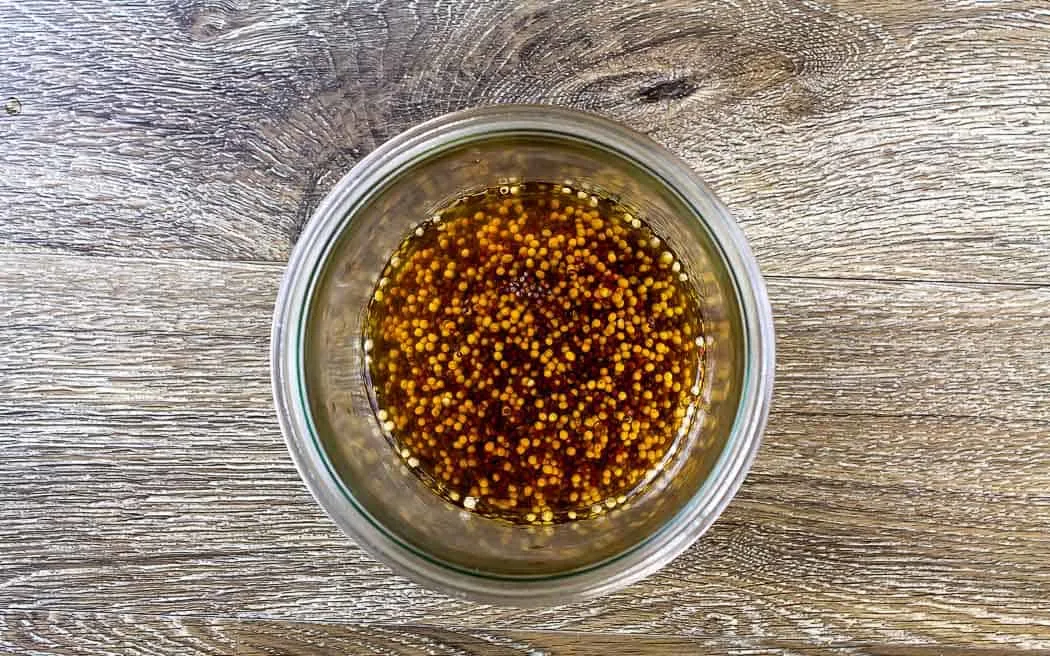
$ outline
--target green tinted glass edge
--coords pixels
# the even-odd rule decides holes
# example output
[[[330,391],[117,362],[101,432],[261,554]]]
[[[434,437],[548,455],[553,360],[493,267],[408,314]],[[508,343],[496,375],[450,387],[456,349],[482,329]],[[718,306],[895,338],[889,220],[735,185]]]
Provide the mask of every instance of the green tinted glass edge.
[[[745,360],[741,394],[729,439],[704,483],[691,500],[657,531],[632,547],[616,555],[583,568],[553,575],[531,577],[522,575],[504,576],[479,573],[430,556],[388,529],[359,504],[340,476],[336,472],[320,440],[312,415],[305,383],[304,352],[303,343],[312,299],[319,281],[318,273],[327,262],[333,243],[337,241],[362,205],[391,185],[391,181],[359,199],[343,216],[338,226],[327,238],[308,276],[308,282],[299,312],[299,319],[293,346],[296,365],[295,374],[300,406],[313,447],[330,478],[353,508],[386,538],[402,549],[429,563],[456,573],[480,579],[511,582],[538,582],[562,580],[580,576],[620,561],[650,544],[677,524],[679,519],[690,512],[719,477],[737,439],[742,418],[741,407],[745,402],[752,374],[752,365],[749,346],[750,340],[749,317],[741,310]],[[630,162],[659,182],[695,213],[695,220],[701,221],[702,213],[667,180],[644,164],[622,152],[564,132],[507,131],[489,134],[484,137],[553,135],[612,153]],[[462,145],[479,140],[475,137],[465,137],[442,144],[439,148],[421,154],[405,162],[401,169],[408,170],[420,161]],[[739,303],[743,299],[743,291],[733,270],[728,268]],[[712,234],[712,241],[726,260],[726,253],[720,240]]]

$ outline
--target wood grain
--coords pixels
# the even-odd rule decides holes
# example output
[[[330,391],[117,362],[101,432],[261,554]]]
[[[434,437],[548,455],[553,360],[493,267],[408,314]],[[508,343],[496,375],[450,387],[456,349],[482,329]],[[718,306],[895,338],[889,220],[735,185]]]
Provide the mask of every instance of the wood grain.
[[[359,626],[288,622],[125,615],[18,612],[0,616],[0,648],[32,645],[41,654],[85,655],[142,656],[175,653],[187,656],[236,654],[262,656],[277,654],[318,655],[345,654],[387,656],[573,656],[615,654],[638,656],[686,650],[694,654],[705,646],[701,641],[672,637],[641,637],[613,635],[472,630],[455,630],[424,626]]]
[[[1050,651],[1050,149],[1050,7],[1038,0],[903,0],[517,1],[444,0],[430,3],[184,0],[142,3],[0,0],[0,492],[0,652],[24,654],[665,654],[669,653],[955,655]],[[766,442],[746,484],[715,528],[674,563],[640,584],[589,603],[528,611],[455,602],[396,577],[338,532],[310,498],[285,452],[271,405],[267,356],[270,316],[284,261],[318,199],[361,157],[404,128],[447,111],[494,102],[550,102],[599,112],[649,134],[691,163],[737,214],[767,274],[778,332],[777,390]]]
[[[1044,448],[1050,420],[1039,400],[1049,387],[1047,287],[773,279],[769,282],[780,324],[780,385],[766,444],[746,486],[714,530],[672,566],[643,583],[598,601],[558,609],[529,611],[454,603],[391,575],[340,534],[308,497],[287,457],[270,408],[266,353],[269,310],[282,269],[264,264],[155,261],[9,254],[1,271],[3,348],[0,352],[0,480],[0,608],[97,612],[100,603],[118,613],[242,616],[301,621],[409,623],[445,627],[483,626],[495,629],[648,633],[713,638],[749,648],[769,639],[852,644],[936,643],[1050,648],[1050,569],[1050,453]]]
[[[18,611],[0,615],[0,648],[32,645],[35,654],[74,655],[150,656],[177,652],[185,656],[210,656],[236,653],[247,656],[271,656],[275,654],[321,655],[344,654],[387,656],[606,656],[640,656],[664,654],[711,654],[790,655],[848,654],[878,656],[990,656],[998,651],[937,644],[878,645],[841,643],[818,646],[790,640],[767,640],[759,646],[742,649],[726,640],[662,636],[645,636],[587,633],[443,628],[421,625],[338,625],[296,622],[91,613],[26,612]]]
[[[1050,115],[1050,13],[1041,1],[937,2],[839,0],[833,3],[774,0],[639,3],[590,0],[387,4],[271,0],[251,4],[189,0],[133,5],[46,0],[4,0],[1,32],[6,52],[0,91],[21,101],[17,115],[0,114],[0,203],[7,217],[0,224],[1,251],[276,261],[285,259],[301,224],[332,183],[374,146],[422,118],[493,101],[554,103],[600,112],[650,134],[690,162],[739,216],[767,272],[780,275],[1047,283],[1050,269],[1050,151],[1044,144]]]
[[[157,409],[200,408],[221,400],[238,408],[257,409],[269,407],[268,348],[270,315],[281,273],[279,266],[166,262],[8,255],[0,282],[5,288],[0,330],[6,334],[0,350],[12,360],[11,376],[2,389],[27,410],[78,402],[86,395],[122,403],[140,402]],[[1050,420],[1050,345],[1044,340],[1050,325],[1050,288],[1030,286],[773,279],[768,282],[774,306],[779,349],[777,407],[781,411],[910,415],[936,414],[1012,419]]]

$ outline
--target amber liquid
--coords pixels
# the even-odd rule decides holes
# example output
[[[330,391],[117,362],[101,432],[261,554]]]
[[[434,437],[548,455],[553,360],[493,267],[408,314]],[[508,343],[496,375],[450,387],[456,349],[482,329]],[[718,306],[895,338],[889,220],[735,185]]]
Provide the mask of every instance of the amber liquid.
[[[643,222],[612,201],[561,185],[534,183],[489,189],[461,199],[420,224],[389,259],[367,311],[365,351],[377,417],[401,458],[440,496],[475,513],[516,523],[549,523],[593,517],[625,503],[652,479],[666,462],[693,414],[702,374],[703,324],[698,302],[675,253]]]

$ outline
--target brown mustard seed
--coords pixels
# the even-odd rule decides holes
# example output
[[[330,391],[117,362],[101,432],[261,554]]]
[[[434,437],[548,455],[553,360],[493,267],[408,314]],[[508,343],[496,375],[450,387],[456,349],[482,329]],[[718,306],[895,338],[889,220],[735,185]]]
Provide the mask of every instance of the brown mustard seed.
[[[461,199],[412,231],[390,259],[369,305],[365,342],[377,415],[402,459],[441,496],[473,512],[518,523],[549,523],[594,516],[625,502],[663,463],[697,401],[704,327],[698,306],[674,253],[642,222],[611,201],[564,185],[530,183],[492,189]]]

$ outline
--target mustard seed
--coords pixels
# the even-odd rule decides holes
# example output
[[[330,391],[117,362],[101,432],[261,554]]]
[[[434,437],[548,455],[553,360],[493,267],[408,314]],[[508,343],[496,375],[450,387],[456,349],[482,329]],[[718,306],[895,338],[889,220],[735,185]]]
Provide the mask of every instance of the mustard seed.
[[[472,512],[517,523],[552,523],[594,516],[623,504],[652,480],[693,417],[698,398],[705,341],[699,303],[672,248],[640,219],[609,200],[570,186],[522,182],[511,187],[496,187],[458,200],[412,230],[391,257],[373,293],[366,320],[369,382],[380,422],[402,460],[438,494]]]

